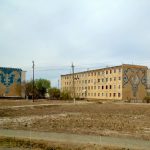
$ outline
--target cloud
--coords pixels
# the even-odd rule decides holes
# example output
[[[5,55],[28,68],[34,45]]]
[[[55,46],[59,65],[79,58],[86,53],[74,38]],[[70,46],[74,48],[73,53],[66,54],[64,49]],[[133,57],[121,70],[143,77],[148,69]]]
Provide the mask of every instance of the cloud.
[[[4,66],[20,67],[25,66],[25,68],[32,65],[32,60],[35,60],[37,66],[65,65],[69,65],[73,62],[80,66],[87,64],[90,66],[101,64],[116,64],[132,62],[139,63],[145,63],[145,65],[149,65],[150,45],[149,41],[150,35],[150,9],[149,11],[150,4],[149,0],[94,0],[54,0],[56,1],[48,0],[0,0],[0,41],[1,65]],[[58,77],[61,73],[59,70],[52,75],[48,73],[38,74],[38,77],[44,77],[55,78],[52,76]]]

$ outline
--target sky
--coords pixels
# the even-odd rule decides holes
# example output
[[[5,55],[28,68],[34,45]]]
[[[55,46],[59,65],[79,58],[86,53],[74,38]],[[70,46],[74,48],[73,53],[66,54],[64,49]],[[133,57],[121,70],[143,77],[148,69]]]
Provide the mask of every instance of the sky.
[[[123,64],[140,64],[150,67],[150,8],[150,0],[0,0],[0,67],[17,67],[27,71],[27,80],[32,79],[32,61],[35,60],[35,78],[45,78],[52,81],[52,86],[56,86],[61,74],[71,73],[71,64],[74,63],[75,67],[75,72],[90,69]]]

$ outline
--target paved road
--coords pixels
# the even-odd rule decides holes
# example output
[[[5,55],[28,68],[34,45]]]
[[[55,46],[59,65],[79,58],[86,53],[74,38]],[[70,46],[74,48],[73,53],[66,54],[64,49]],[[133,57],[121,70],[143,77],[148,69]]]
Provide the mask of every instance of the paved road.
[[[103,136],[99,136],[83,135],[72,134],[60,133],[41,132],[28,131],[18,130],[14,130],[0,129],[0,136],[12,137],[21,138],[27,138],[31,139],[42,140],[58,142],[69,142],[74,143],[89,144],[87,143],[94,144],[98,144],[104,146],[115,146],[123,148],[130,148],[142,150],[150,150],[150,141],[141,140],[137,139],[125,138],[120,138]]]

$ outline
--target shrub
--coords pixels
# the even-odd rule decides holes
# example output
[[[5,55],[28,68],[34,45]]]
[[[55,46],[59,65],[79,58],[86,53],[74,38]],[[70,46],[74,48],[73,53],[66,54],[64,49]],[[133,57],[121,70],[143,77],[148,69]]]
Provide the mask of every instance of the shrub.
[[[144,99],[144,102],[149,103],[150,103],[150,96],[146,96]]]
[[[68,100],[72,99],[71,94],[69,91],[62,91],[60,97],[61,100]]]
[[[54,87],[54,88],[49,89],[50,100],[51,99],[60,99],[60,89],[58,89]]]

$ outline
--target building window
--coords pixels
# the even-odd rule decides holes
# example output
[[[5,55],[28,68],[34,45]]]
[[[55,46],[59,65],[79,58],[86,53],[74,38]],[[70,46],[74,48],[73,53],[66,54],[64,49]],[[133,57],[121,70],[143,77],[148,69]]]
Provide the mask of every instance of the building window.
[[[96,72],[94,74],[96,77]]]
[[[106,89],[108,89],[108,85],[106,85]]]
[[[104,96],[104,93],[102,93],[102,96]]]
[[[100,96],[100,93],[98,93],[98,96]]]
[[[106,71],[106,74],[108,74],[108,71]]]
[[[113,97],[116,97],[116,93],[113,93]]]
[[[114,89],[116,89],[116,85],[114,85]]]
[[[91,86],[91,90],[93,90],[93,86]]]
[[[102,82],[104,82],[104,78],[102,78]]]
[[[111,98],[111,93],[109,95]]]
[[[119,80],[121,80],[121,77],[119,77]]]
[[[88,86],[88,90],[90,90],[90,86]]]
[[[98,89],[100,89],[100,86],[98,86]]]
[[[100,82],[100,79],[98,79],[98,82]]]
[[[122,94],[118,93],[118,97],[121,97],[121,95]]]
[[[90,83],[90,80],[88,80],[88,83]]]
[[[112,85],[110,85],[110,89],[112,89]]]
[[[110,78],[110,83],[112,80],[112,78]]]
[[[108,78],[106,78],[106,82],[108,82]]]
[[[104,86],[102,86],[102,89],[104,89]]]
[[[121,68],[119,68],[119,73],[121,73]]]
[[[110,70],[110,75],[112,72],[112,70]]]
[[[116,81],[116,77],[114,77],[114,81]]]
[[[106,98],[108,96],[106,92]]]
[[[95,91],[96,90],[96,86],[94,86]]]
[[[120,89],[121,87],[119,84],[118,88]]]

